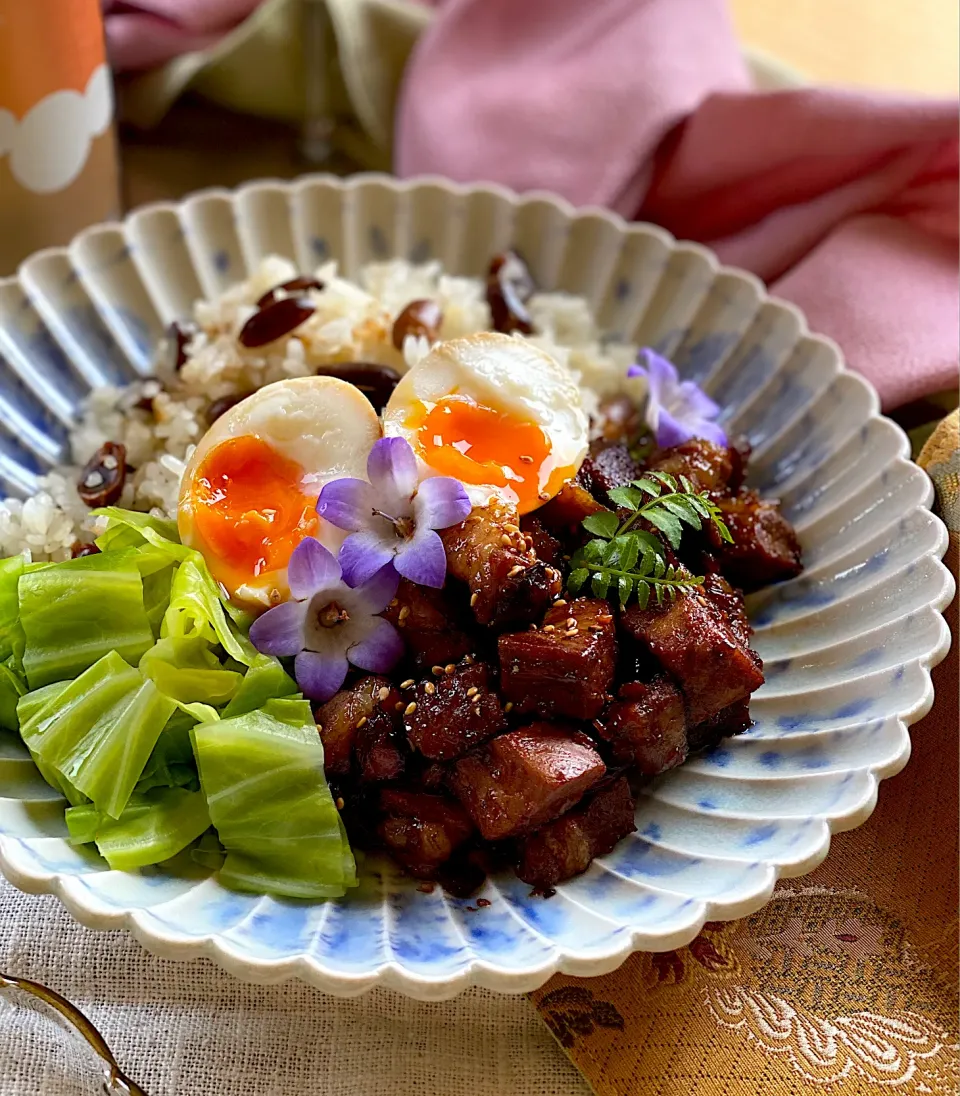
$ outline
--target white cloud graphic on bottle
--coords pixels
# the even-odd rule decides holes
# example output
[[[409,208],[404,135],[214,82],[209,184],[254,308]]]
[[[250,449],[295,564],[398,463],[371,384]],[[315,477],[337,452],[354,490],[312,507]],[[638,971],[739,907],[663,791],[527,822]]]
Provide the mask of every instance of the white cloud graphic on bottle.
[[[65,188],[79,176],[88,158],[91,142],[109,128],[113,112],[113,91],[109,68],[102,64],[93,71],[83,94],[70,90],[58,90],[36,103],[19,122],[11,112],[0,108],[0,155],[9,154],[10,168],[14,177],[25,189],[39,193],[51,193]]]

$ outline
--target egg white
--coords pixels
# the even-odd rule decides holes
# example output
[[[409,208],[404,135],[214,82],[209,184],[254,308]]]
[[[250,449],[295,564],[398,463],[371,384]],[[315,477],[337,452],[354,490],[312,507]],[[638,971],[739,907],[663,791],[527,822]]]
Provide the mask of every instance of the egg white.
[[[365,478],[367,454],[381,434],[379,419],[370,402],[356,387],[334,377],[313,376],[280,381],[266,386],[237,404],[216,420],[198,444],[183,474],[178,509],[178,526],[182,542],[201,551],[213,575],[222,582],[223,564],[204,541],[195,523],[193,489],[200,464],[213,448],[229,439],[253,435],[304,470],[298,486],[304,495],[318,495],[325,482],[342,477]],[[284,569],[264,573],[235,588],[224,582],[230,597],[243,604],[263,609],[288,594]],[[321,520],[317,538],[336,553],[346,534]]]
[[[424,405],[428,408],[447,395],[467,396],[480,405],[494,408],[540,427],[549,440],[552,449],[540,472],[541,489],[554,469],[569,467],[574,475],[588,450],[588,423],[575,373],[529,341],[496,333],[486,332],[437,343],[399,382],[383,412],[384,435],[404,437],[415,449],[423,478],[439,474],[424,461],[417,446],[417,426],[410,426]],[[497,486],[464,484],[473,505],[485,505],[498,497],[510,502],[510,495]]]

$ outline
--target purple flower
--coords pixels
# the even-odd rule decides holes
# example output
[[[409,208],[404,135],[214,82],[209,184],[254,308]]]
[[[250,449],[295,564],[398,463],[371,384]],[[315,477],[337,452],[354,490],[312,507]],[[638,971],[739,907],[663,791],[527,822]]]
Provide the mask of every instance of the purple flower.
[[[727,445],[726,434],[715,421],[720,411],[720,407],[692,381],[681,381],[673,364],[650,348],[644,348],[639,351],[637,363],[629,367],[627,377],[646,377],[648,384],[648,398],[645,416],[647,424],[654,433],[658,445],[664,448],[677,445],[697,436],[720,445]]]
[[[378,616],[394,597],[400,579],[392,566],[383,567],[363,584],[353,588],[344,583],[339,562],[317,539],[305,538],[293,552],[287,568],[291,599],[265,612],[251,625],[249,638],[260,652],[280,657],[295,657],[295,677],[306,697],[321,702],[333,696],[343,684],[349,664],[374,673],[385,673],[393,668],[405,649],[401,637],[388,621]]]
[[[393,437],[377,440],[368,456],[367,471],[369,482],[353,478],[334,480],[323,487],[317,505],[318,514],[334,525],[350,532],[337,555],[347,582],[354,586],[362,583],[391,561],[400,575],[415,583],[440,589],[446,575],[446,559],[442,541],[435,530],[446,528],[465,519],[472,507],[462,483],[450,477],[431,477],[418,484],[417,460],[407,440]]]

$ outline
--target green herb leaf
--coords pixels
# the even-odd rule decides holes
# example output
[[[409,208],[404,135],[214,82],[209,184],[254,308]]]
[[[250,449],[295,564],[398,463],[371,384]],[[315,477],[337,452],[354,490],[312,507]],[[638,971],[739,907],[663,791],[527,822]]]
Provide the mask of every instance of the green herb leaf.
[[[661,471],[652,471],[650,475],[661,482],[664,486],[668,487],[671,492],[676,492],[678,484],[676,479],[668,473]]]
[[[603,547],[603,542],[598,540],[592,540],[587,543],[582,550],[583,554],[583,562],[589,564],[593,564],[601,562]]]
[[[661,494],[662,490],[662,485],[647,477],[632,481],[632,486],[655,498]]]
[[[596,573],[592,576],[591,583],[591,589],[595,597],[605,598],[611,582],[611,575],[605,572],[601,571]]]
[[[652,573],[657,561],[661,558],[657,550],[653,550],[646,546],[643,546],[642,555],[637,568],[638,573],[642,576],[646,576]]]
[[[734,539],[730,532],[728,527],[720,516],[719,508],[711,516],[712,520],[715,527],[718,531],[722,540],[728,543],[734,543]]]
[[[603,564],[609,567],[621,566],[620,555],[621,544],[617,538],[606,543],[603,550],[601,560]]]
[[[650,511],[643,513],[644,518],[664,534],[673,548],[678,548],[682,537],[682,524],[676,516],[663,509],[651,509]]]
[[[688,500],[690,505],[704,518],[710,519],[712,515],[712,511],[711,504],[702,497],[696,494],[691,494]]]
[[[676,517],[697,530],[701,529],[702,525],[699,515],[688,499],[679,495],[663,499],[663,506]]]
[[[662,543],[656,535],[646,530],[637,530],[633,534],[637,539],[641,546],[642,550],[647,550],[655,554],[662,554],[664,549]]]
[[[578,593],[589,577],[589,570],[584,567],[574,568],[567,580],[567,588],[574,593]]]
[[[618,585],[619,603],[621,608],[626,607],[638,581],[634,576],[628,575],[618,577]]]
[[[635,488],[627,486],[614,488],[608,492],[608,496],[613,503],[631,511],[636,511],[639,507],[642,501],[642,493]]]
[[[573,554],[567,588],[573,593],[579,592],[589,579],[593,596],[606,597],[613,587],[622,608],[635,596],[640,607],[647,607],[652,595],[657,605],[674,601],[678,595],[703,583],[703,578],[691,575],[667,562],[665,546],[661,536],[675,549],[679,547],[685,527],[701,530],[705,521],[712,523],[723,540],[733,542],[718,505],[705,492],[697,493],[692,482],[685,475],[678,478],[657,470],[632,482],[629,486],[612,489],[608,494],[612,502],[628,512],[621,522],[617,514],[607,511],[589,516],[582,521],[583,528],[596,535]],[[656,532],[635,526],[642,521],[648,523]]]
[[[619,545],[620,566],[623,570],[628,572],[632,570],[636,564],[641,549],[641,545],[637,535],[626,534],[617,537],[613,542]]]
[[[609,511],[603,511],[589,516],[583,520],[582,525],[589,532],[608,540],[616,535],[619,527],[619,522],[616,514]]]

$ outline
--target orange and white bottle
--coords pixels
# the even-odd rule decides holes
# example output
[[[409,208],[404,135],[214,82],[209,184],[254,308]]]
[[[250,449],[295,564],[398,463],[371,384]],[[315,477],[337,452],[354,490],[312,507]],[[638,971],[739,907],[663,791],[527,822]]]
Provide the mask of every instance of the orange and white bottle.
[[[106,62],[100,0],[0,0],[0,275],[11,273],[21,260],[39,248],[65,243],[84,226],[119,215],[120,204],[116,148],[113,127],[114,103],[111,75]]]

